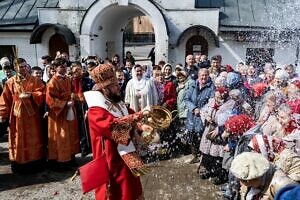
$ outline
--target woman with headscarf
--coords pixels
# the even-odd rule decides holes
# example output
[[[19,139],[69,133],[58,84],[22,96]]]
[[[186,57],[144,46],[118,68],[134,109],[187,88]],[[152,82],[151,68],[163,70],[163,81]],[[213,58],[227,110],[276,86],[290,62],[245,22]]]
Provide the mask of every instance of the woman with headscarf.
[[[200,144],[200,150],[202,154],[202,160],[201,165],[205,168],[205,172],[200,175],[200,179],[206,179],[212,177],[216,177],[213,184],[220,184],[225,182],[227,175],[225,171],[222,170],[222,162],[224,143],[225,141],[222,140],[221,136],[224,130],[224,119],[230,115],[230,110],[233,108],[227,104],[223,104],[228,100],[228,91],[225,87],[216,88],[214,97],[210,99],[208,103],[201,109],[201,118],[205,125],[205,129],[202,136]]]
[[[157,105],[158,101],[158,96],[156,88],[152,80],[148,79],[143,76],[143,70],[141,65],[135,65],[135,66],[132,71],[132,78],[128,83],[126,87],[125,101],[129,106],[129,107],[135,111],[139,111],[148,106],[150,106]]]
[[[163,72],[164,79],[166,82],[171,81],[176,87],[177,85],[177,83],[176,76],[172,75],[172,68],[171,64],[167,63],[163,66],[162,70],[162,74]]]
[[[241,75],[235,72],[230,72],[227,74],[227,78],[226,80],[228,89],[230,90],[237,89],[241,91],[243,99],[247,101],[249,101],[249,91],[244,85],[243,80]]]
[[[172,81],[164,79],[163,73],[160,71],[156,71],[153,75],[156,88],[157,88],[159,98],[159,102],[158,104],[165,107],[166,108],[171,111],[175,109],[176,105],[176,89]]]
[[[263,101],[263,104],[257,123],[261,125],[261,130],[263,134],[269,135],[273,135],[276,133],[280,132],[282,129],[282,127],[277,119],[276,114],[277,110],[281,103],[285,102],[285,97],[280,94],[281,93],[277,93],[274,91],[269,91],[266,95]]]
[[[282,92],[285,96],[287,93],[288,79],[289,75],[285,70],[279,69],[275,72],[275,76],[273,80],[270,85],[270,89],[275,91]]]

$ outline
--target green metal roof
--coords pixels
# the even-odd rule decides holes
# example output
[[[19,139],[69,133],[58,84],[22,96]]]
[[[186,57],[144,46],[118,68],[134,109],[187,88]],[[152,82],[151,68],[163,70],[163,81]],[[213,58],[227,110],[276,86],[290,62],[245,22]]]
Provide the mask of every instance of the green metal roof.
[[[195,8],[220,8],[220,30],[228,29],[228,27],[237,28],[245,28],[249,27],[253,28],[257,27],[264,28],[287,29],[300,29],[300,17],[298,17],[300,10],[300,0],[195,0]]]
[[[50,7],[50,8],[54,7],[58,7],[59,0],[0,0],[0,30],[6,31],[11,30],[20,30],[24,31],[29,30],[27,31],[32,31],[34,27],[38,20],[38,15],[37,8],[43,8]]]
[[[297,16],[300,12],[300,0],[195,0],[195,8],[220,8],[220,31],[239,30],[250,28],[264,28],[287,29],[300,29],[300,17]],[[32,31],[38,20],[37,8],[39,7],[43,8],[50,7],[58,7],[59,0],[0,0],[0,30],[5,31],[13,30],[18,31]]]

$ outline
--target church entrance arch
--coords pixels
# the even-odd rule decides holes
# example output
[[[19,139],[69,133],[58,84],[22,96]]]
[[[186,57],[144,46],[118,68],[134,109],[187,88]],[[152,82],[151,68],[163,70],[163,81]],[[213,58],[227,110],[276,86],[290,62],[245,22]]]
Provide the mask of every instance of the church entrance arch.
[[[186,56],[191,54],[192,55],[201,54],[208,55],[208,44],[207,40],[203,37],[199,35],[195,35],[188,39],[188,41],[186,43]]]
[[[49,43],[49,55],[53,58],[55,58],[57,53],[57,51],[63,52],[67,52],[65,53],[69,54],[69,50],[68,45],[65,40],[64,36],[60,34],[55,34],[50,38]]]
[[[168,61],[168,36],[166,23],[160,10],[151,2],[147,0],[103,0],[99,1],[96,1],[88,10],[85,15],[81,24],[80,40],[81,52],[81,56],[92,55],[96,55],[102,58],[108,57],[111,58],[113,54],[118,53],[116,54],[122,55],[123,45],[123,32],[125,27],[132,18],[137,16],[146,15],[150,17],[154,29],[155,37],[155,54],[156,62],[159,60],[163,60]]]

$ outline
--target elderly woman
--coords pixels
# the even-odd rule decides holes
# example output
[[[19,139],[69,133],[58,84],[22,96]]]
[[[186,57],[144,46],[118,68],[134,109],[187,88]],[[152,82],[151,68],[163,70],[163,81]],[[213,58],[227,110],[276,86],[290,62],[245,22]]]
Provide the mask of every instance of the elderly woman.
[[[157,105],[158,101],[158,96],[156,88],[152,80],[148,79],[143,76],[143,69],[141,65],[135,65],[135,66],[132,71],[132,79],[127,83],[125,95],[125,103],[127,103],[131,109],[132,109],[137,112],[148,106],[150,106]]]
[[[224,123],[225,121],[221,118],[225,118],[231,114],[231,110],[233,105],[224,104],[228,98],[228,91],[225,87],[220,87],[215,89],[214,97],[210,99],[208,103],[201,109],[201,118],[205,125],[205,129],[202,136],[200,144],[200,150],[202,154],[202,160],[201,165],[205,168],[205,172],[200,175],[200,179],[206,179],[212,177],[217,177],[214,181],[215,184],[220,184],[226,180],[226,172],[222,171],[222,161],[224,144],[225,144],[221,137],[224,129]]]
[[[218,76],[215,80],[215,84],[216,88],[221,87],[226,87],[226,78],[220,75],[221,76]],[[222,71],[221,73],[223,73]]]
[[[242,186],[241,189],[241,200],[254,200],[258,199],[269,200],[274,199],[275,194],[283,187],[289,184],[298,184],[290,179],[282,170],[278,169],[273,165],[262,155],[258,153],[250,152],[245,152],[235,157],[230,168],[230,172],[231,171],[235,177],[239,179]]]
[[[269,135],[273,135],[276,133],[280,132],[282,129],[282,127],[278,121],[276,115],[277,110],[281,103],[284,102],[284,95],[283,97],[280,93],[276,93],[273,91],[269,91],[266,95],[263,101],[263,105],[258,119],[257,123],[261,125],[261,129],[263,134]]]
[[[272,90],[276,90],[280,91],[284,94],[287,94],[288,77],[288,73],[285,71],[281,69],[278,69],[275,74],[275,76],[271,84],[270,85],[270,89]]]
[[[235,72],[232,72],[228,73],[226,81],[227,81],[227,86],[229,89],[230,90],[237,89],[241,91],[243,99],[247,101],[249,100],[249,91],[244,85],[243,80],[240,74],[239,74]]]
[[[191,147],[192,153],[194,157],[191,163],[200,162],[197,155],[199,148],[200,141],[204,127],[201,118],[200,113],[200,109],[207,103],[210,98],[214,96],[215,87],[212,81],[209,76],[209,71],[205,68],[201,68],[198,73],[198,79],[194,83],[188,90],[184,99],[186,106],[187,104],[188,112],[186,126],[188,133],[188,137],[189,143]]]

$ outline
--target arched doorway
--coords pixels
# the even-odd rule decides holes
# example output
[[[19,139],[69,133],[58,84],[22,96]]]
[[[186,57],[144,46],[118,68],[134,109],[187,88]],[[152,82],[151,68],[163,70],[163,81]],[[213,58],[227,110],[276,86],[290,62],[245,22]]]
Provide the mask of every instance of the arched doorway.
[[[120,1],[118,0],[102,0],[94,3],[85,14],[81,26],[80,40],[81,54],[82,56],[91,55],[96,55],[102,58],[105,57],[109,57],[116,53],[122,56],[123,44],[123,36],[124,28],[133,17],[146,15],[150,18],[154,29],[155,37],[155,54],[156,60],[163,60],[168,61],[168,48],[169,48],[167,27],[161,12],[154,4],[147,0]]]
[[[186,56],[191,54],[193,55],[201,53],[202,54],[208,55],[208,44],[207,40],[203,37],[199,35],[195,35],[188,39],[188,41],[186,43]]]
[[[176,45],[177,49],[181,49],[181,52],[185,52],[187,56],[187,54],[192,54],[201,52],[203,54],[207,54],[205,55],[210,56],[209,54],[215,47],[219,48],[219,39],[215,32],[208,27],[200,25],[196,25],[187,28],[180,34],[177,40]],[[185,59],[184,54],[181,53],[176,56],[180,57],[182,56],[183,61]]]
[[[56,56],[57,51],[64,52],[68,53],[69,55],[69,49],[67,44],[63,35],[59,34],[54,34],[49,40],[49,55],[53,58],[57,57]]]

